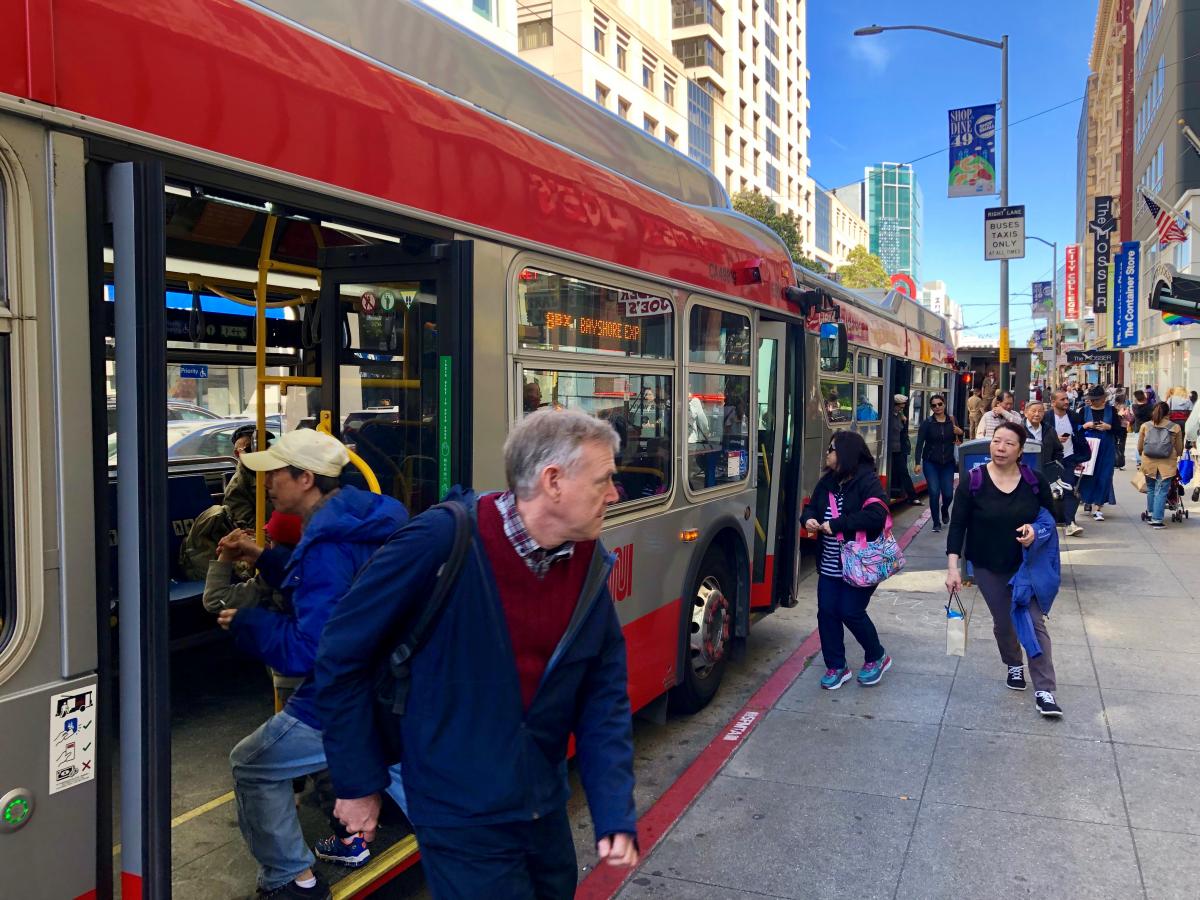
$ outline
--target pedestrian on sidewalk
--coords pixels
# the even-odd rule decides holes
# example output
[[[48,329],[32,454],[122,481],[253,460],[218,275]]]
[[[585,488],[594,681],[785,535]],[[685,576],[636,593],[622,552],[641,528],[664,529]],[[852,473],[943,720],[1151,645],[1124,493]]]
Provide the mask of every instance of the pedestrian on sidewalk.
[[[843,578],[840,536],[853,540],[860,530],[872,541],[879,536],[887,522],[886,500],[873,459],[862,436],[844,429],[835,433],[826,452],[825,469],[801,515],[806,530],[820,536],[818,592],[818,627],[826,670],[820,682],[823,689],[835,690],[850,679],[852,673],[847,664],[843,627],[848,629],[863,648],[865,665],[857,676],[863,686],[876,685],[893,663],[881,644],[876,628],[867,613],[867,607],[876,586],[858,587]]]
[[[974,435],[975,438],[990,438],[1000,423],[1007,422],[1014,424],[1022,424],[1022,418],[1020,414],[1013,411],[1013,395],[1009,392],[1003,392],[995,397],[990,411],[984,414],[981,419]]]
[[[958,563],[964,552],[993,620],[993,630],[1002,661],[1007,668],[1006,683],[1011,690],[1026,690],[1022,648],[1012,617],[1012,589],[1009,582],[1023,563],[1022,549],[1033,545],[1037,533],[1034,525],[1042,508],[1053,514],[1051,491],[1045,477],[1020,463],[1026,436],[1024,428],[1007,423],[998,427],[990,444],[990,461],[959,482],[947,539],[947,590],[952,594],[963,587]],[[1029,667],[1034,685],[1037,710],[1044,716],[1058,717],[1063,714],[1055,699],[1056,683],[1050,639],[1039,602],[1033,596],[1027,609],[1042,653],[1030,661]]]
[[[947,412],[945,396],[935,393],[930,398],[930,416],[922,421],[918,432],[915,457],[917,461],[915,472],[925,474],[929,492],[929,502],[933,532],[940,532],[942,520],[948,521],[950,507],[952,499],[955,468],[955,445],[964,433],[952,415]]]
[[[1184,436],[1182,427],[1169,419],[1170,408],[1166,402],[1159,402],[1154,409],[1151,421],[1142,426],[1138,438],[1138,449],[1141,456],[1140,470],[1146,478],[1147,513],[1150,527],[1165,528],[1165,506],[1172,481],[1178,475],[1178,462],[1184,450]]]
[[[973,436],[977,430],[979,422],[985,411],[985,406],[978,388],[973,388],[967,400],[968,424],[967,433]]]
[[[1104,389],[1098,385],[1088,391],[1088,404],[1083,411],[1083,427],[1088,437],[1099,439],[1099,444],[1094,453],[1094,464],[1092,474],[1083,476],[1080,485],[1080,495],[1086,512],[1092,512],[1095,522],[1104,521],[1103,506],[1107,504],[1115,505],[1116,501],[1113,485],[1113,477],[1116,460],[1115,430],[1120,424],[1113,407],[1107,403]]]
[[[1114,432],[1115,450],[1115,468],[1124,472],[1126,463],[1126,442],[1133,425],[1133,413],[1123,395],[1118,395],[1114,403],[1117,420]]]
[[[1045,423],[1046,405],[1040,401],[1034,401],[1027,405],[1025,412],[1026,416],[1025,427],[1028,439],[1036,441],[1041,445],[1041,461],[1042,471],[1049,481],[1052,464],[1059,463],[1055,476],[1061,471],[1061,462],[1064,456],[1063,445],[1051,427]]]
[[[915,505],[922,505],[908,469],[911,446],[909,435],[909,421],[906,411],[909,399],[905,394],[896,394],[889,422],[888,446],[890,458],[889,478],[893,496]]]
[[[1062,522],[1066,527],[1066,536],[1076,536],[1084,531],[1075,521],[1079,503],[1076,485],[1075,468],[1089,458],[1090,448],[1084,437],[1081,417],[1071,410],[1068,392],[1060,389],[1052,395],[1052,418],[1049,422],[1063,449],[1063,475],[1061,480],[1072,487],[1072,491],[1063,495],[1062,510]]]
[[[1134,392],[1134,402],[1131,407],[1133,418],[1132,432],[1136,433],[1140,432],[1143,425],[1150,420],[1155,404],[1148,400],[1144,391],[1139,389]],[[1140,451],[1136,451],[1137,455],[1137,464],[1140,468],[1141,461]]]

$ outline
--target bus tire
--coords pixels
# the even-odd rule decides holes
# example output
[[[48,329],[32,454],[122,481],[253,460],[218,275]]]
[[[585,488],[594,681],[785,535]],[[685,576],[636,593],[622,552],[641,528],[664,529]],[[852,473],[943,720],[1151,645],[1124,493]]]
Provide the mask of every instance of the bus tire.
[[[691,714],[703,709],[717,693],[727,664],[732,640],[737,584],[728,561],[723,553],[715,548],[705,558],[695,579],[692,590],[685,599],[683,626],[685,630],[685,645],[683,671],[680,683],[671,691],[671,708],[676,712]]]

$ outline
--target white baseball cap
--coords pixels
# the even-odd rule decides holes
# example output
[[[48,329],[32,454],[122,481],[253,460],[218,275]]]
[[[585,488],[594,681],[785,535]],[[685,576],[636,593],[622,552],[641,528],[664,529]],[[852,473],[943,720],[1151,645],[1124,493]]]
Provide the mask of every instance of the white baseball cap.
[[[894,395],[894,403],[899,404],[907,404],[909,399],[906,395],[898,393]]]
[[[249,469],[262,472],[276,470],[291,466],[325,476],[338,477],[350,460],[345,446],[337,439],[327,434],[310,429],[300,429],[284,434],[267,449],[262,451],[242,454],[240,461]]]

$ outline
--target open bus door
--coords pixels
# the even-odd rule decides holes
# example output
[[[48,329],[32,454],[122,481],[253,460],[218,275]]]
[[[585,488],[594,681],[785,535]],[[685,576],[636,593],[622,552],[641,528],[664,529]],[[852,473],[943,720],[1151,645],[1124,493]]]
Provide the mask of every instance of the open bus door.
[[[799,558],[798,534],[800,485],[799,416],[795,416],[792,404],[799,393],[788,388],[798,380],[799,356],[803,346],[802,327],[781,322],[759,321],[756,381],[757,444],[755,451],[757,490],[751,604],[751,609],[772,609],[777,606],[794,607]]]
[[[317,261],[321,271],[322,415],[329,414],[328,429],[352,447],[379,480],[381,491],[403,501],[413,516],[439,500],[454,483],[469,483],[470,479],[471,257],[471,242],[456,241],[427,244],[413,251],[401,245],[326,248]]]

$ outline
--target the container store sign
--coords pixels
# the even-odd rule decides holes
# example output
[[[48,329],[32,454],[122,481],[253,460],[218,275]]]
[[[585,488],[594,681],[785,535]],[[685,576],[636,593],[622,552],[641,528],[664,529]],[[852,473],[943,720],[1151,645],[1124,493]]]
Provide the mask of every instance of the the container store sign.
[[[949,110],[949,163],[948,198],[996,194],[995,163],[995,120],[996,106],[993,104]]]
[[[1080,318],[1080,304],[1079,300],[1080,276],[1079,266],[1080,262],[1080,245],[1073,244],[1066,247],[1065,264],[1065,291],[1064,300],[1065,320],[1076,321]]]
[[[1115,279],[1113,299],[1113,346],[1120,348],[1134,347],[1138,342],[1138,306],[1137,301],[1140,247],[1139,241],[1123,242],[1114,260]]]

